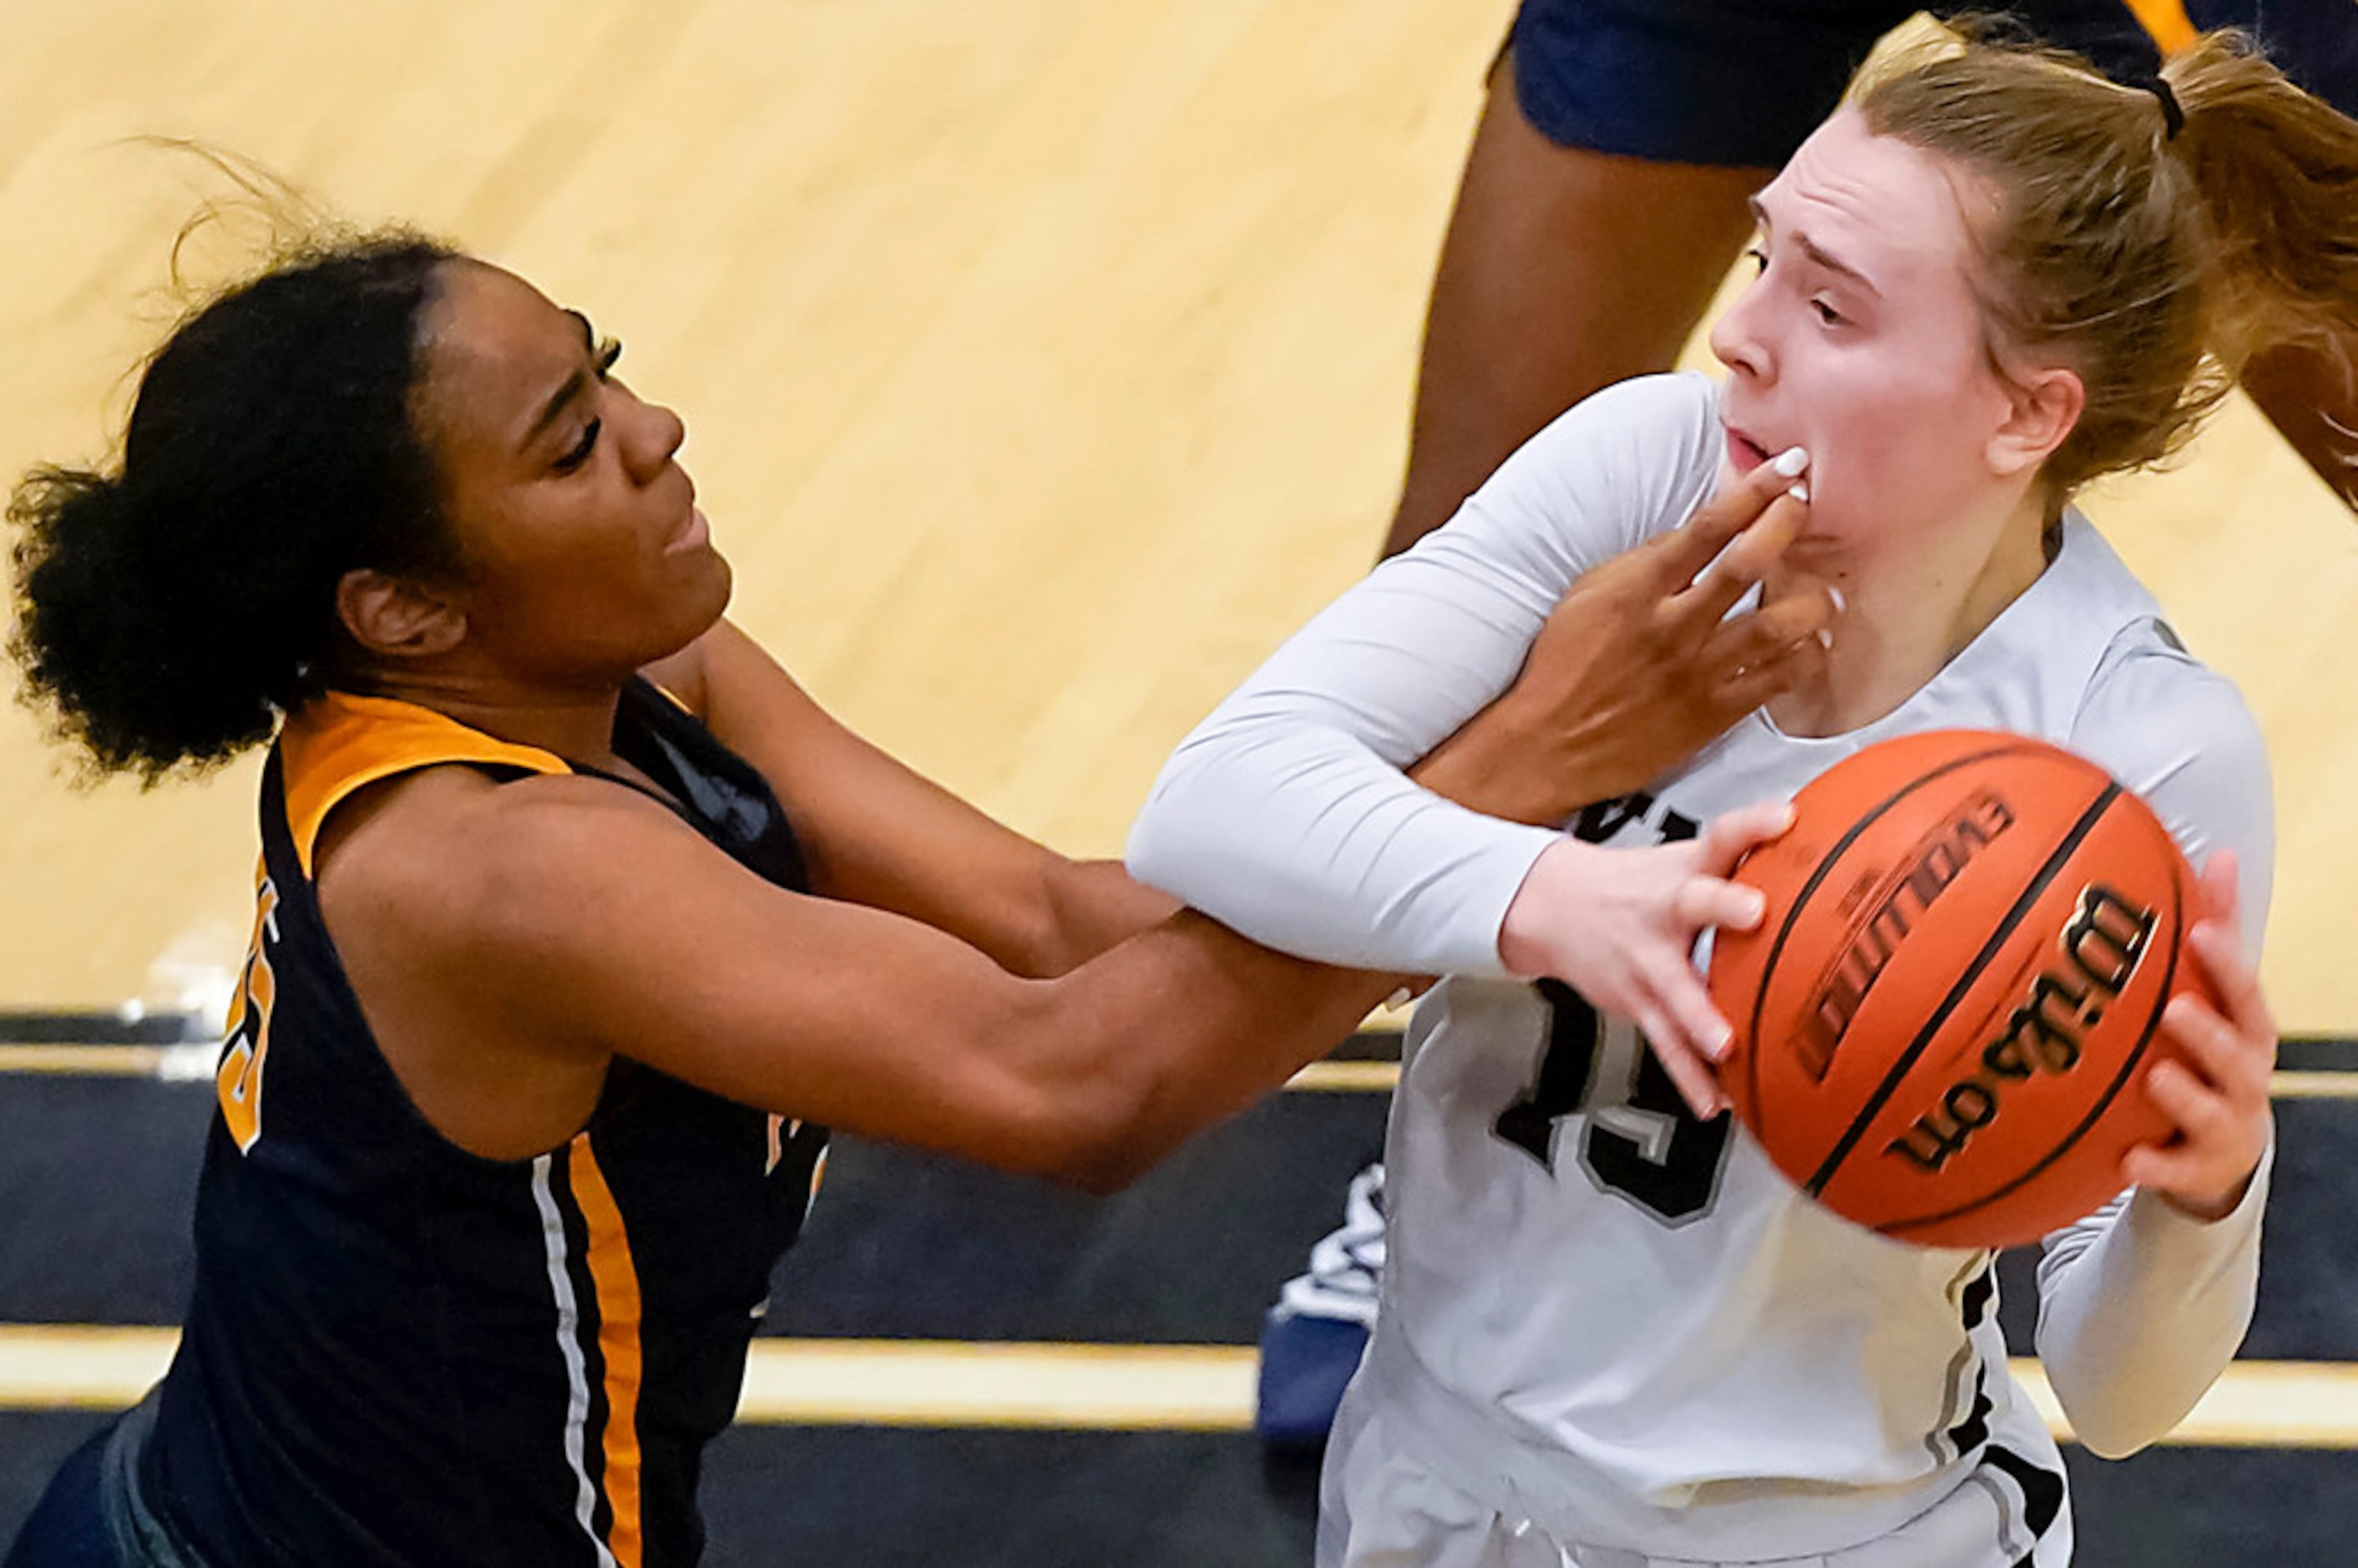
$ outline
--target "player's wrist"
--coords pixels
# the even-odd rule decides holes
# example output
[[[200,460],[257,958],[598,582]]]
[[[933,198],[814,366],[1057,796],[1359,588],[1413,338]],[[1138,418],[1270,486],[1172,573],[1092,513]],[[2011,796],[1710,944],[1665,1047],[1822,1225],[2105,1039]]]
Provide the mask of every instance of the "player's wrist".
[[[1490,816],[1537,826],[1559,825],[1582,806],[1612,792],[1598,787],[1594,768],[1552,728],[1544,712],[1526,713],[1511,689],[1408,771],[1418,784],[1459,805]]]

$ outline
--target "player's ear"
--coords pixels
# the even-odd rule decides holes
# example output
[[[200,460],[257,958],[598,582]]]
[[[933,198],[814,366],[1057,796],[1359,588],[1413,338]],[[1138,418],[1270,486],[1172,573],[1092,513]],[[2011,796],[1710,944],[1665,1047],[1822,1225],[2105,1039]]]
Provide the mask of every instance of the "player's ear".
[[[2009,476],[2036,469],[2068,438],[2085,407],[2084,385],[2075,372],[2059,365],[2034,369],[2014,369],[2005,378],[2008,406],[2005,418],[1993,432],[1985,448],[1985,460],[1994,473]]]
[[[346,572],[338,583],[336,600],[339,617],[350,635],[367,654],[391,661],[406,661],[445,653],[463,640],[467,627],[466,614],[458,605],[415,580],[364,568]]]

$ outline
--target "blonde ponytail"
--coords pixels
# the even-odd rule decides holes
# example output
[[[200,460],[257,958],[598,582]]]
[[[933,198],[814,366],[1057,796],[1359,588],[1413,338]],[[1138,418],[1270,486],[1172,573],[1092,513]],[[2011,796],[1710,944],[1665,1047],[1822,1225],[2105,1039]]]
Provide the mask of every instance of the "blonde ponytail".
[[[2358,327],[2358,124],[2291,85],[2238,34],[2209,33],[2169,61],[2158,89],[2121,85],[2070,54],[1995,38],[1970,21],[1953,33],[1872,62],[1853,87],[1851,103],[1873,128],[1949,159],[1987,184],[1995,207],[1972,206],[1966,217],[1979,251],[1974,272],[1998,368],[2027,354],[2074,369],[2087,392],[2082,418],[2044,471],[2057,503],[2093,478],[2159,461],[2180,449],[2232,384],[2232,373],[2257,349],[2292,342],[2324,344]]]

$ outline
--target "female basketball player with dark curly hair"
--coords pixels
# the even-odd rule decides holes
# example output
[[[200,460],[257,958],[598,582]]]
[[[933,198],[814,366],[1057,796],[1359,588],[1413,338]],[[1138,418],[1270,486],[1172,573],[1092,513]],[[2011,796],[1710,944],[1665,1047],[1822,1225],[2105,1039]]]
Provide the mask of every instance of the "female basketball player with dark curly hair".
[[[813,1192],[829,1127],[1097,1186],[1114,1185],[1316,1055],[1398,982],[1280,957],[1131,882],[1117,866],[1067,861],[996,824],[850,735],[721,616],[731,582],[676,453],[684,426],[613,376],[617,348],[511,273],[397,232],[318,244],[230,291],[185,321],[145,370],[117,467],[38,470],[16,492],[17,656],[62,730],[95,768],[158,779],[267,741],[254,940],[229,1023],[196,1221],[197,1281],[175,1364],[154,1395],[67,1463],[7,1559],[12,1565],[565,1564],[678,1568],[699,1555],[698,1454],[733,1413],[753,1322]],[[1541,819],[1648,774],[1819,657],[1825,598],[1813,589],[1723,624],[1747,573],[1774,553],[1797,511],[1765,481],[1682,539],[1625,562],[1620,584],[1574,598],[1517,692],[1427,759],[1426,781],[1493,810]],[[1781,817],[1773,806],[1704,843],[1588,867],[1587,984],[1650,992],[1705,1032],[1710,1007],[1682,958],[1695,928],[1754,914],[1719,873]],[[1698,568],[1766,511],[1731,548],[1747,568],[1691,587]]]

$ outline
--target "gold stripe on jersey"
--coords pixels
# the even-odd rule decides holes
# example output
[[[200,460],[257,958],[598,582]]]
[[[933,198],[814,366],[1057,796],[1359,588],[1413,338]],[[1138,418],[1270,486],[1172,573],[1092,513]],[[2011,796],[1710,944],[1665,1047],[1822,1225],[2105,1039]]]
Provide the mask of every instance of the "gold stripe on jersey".
[[[368,784],[419,768],[450,762],[503,765],[539,773],[567,773],[570,765],[551,752],[497,741],[435,710],[401,700],[330,692],[289,717],[279,737],[288,826],[297,860],[307,878],[313,873],[313,850],[319,829],[337,805]]]
[[[619,1568],[641,1568],[642,1546],[640,1480],[641,1453],[635,1425],[637,1399],[643,1374],[640,1337],[642,1304],[634,1262],[622,1217],[586,1131],[573,1140],[570,1162],[574,1194],[587,1227],[589,1266],[598,1307],[600,1346],[608,1412],[603,1433],[602,1487],[612,1517],[606,1544]]]
[[[2125,4],[2165,56],[2176,54],[2191,46],[2201,35],[2189,16],[2182,0],[2124,0]]]

